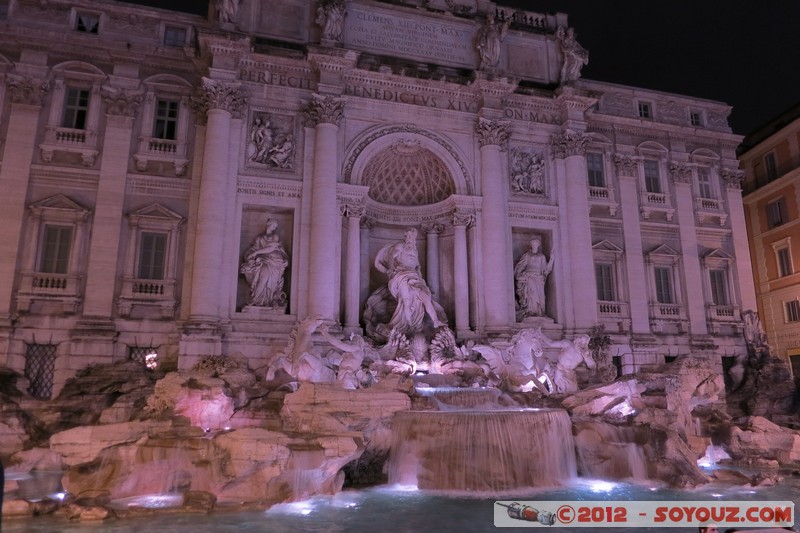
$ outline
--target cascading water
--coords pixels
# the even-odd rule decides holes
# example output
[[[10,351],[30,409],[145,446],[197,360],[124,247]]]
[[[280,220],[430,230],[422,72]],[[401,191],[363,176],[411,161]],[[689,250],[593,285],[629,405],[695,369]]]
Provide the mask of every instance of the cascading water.
[[[586,419],[574,421],[576,433],[575,437],[577,454],[581,475],[586,477],[613,480],[621,480],[626,479],[640,481],[648,480],[647,469],[647,462],[642,447],[636,443],[636,433],[633,427],[617,426],[603,422]]]
[[[486,405],[488,398],[497,396],[494,392],[465,390],[459,394],[445,388],[442,392],[444,398],[436,403],[449,405],[448,410],[399,412],[395,416],[389,466],[389,483],[416,486],[421,489],[465,491],[505,492],[521,488],[557,486],[576,477],[576,465],[570,420],[566,411],[554,409],[521,409]],[[454,407],[454,399],[460,396],[467,405],[480,407]],[[424,392],[436,398],[440,391],[429,391]]]

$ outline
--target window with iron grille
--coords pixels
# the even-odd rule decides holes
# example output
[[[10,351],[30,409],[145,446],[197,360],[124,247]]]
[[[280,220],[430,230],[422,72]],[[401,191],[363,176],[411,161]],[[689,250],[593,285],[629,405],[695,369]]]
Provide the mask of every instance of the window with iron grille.
[[[143,279],[147,279],[160,280],[164,279],[164,269],[165,263],[167,234],[161,233],[143,232],[140,237],[139,261],[138,266],[138,278]]]
[[[26,356],[24,374],[29,381],[29,385],[28,392],[37,399],[51,399],[53,388],[54,374],[57,344],[26,344]]]
[[[726,271],[724,270],[715,269],[709,271],[713,305],[728,305],[728,294],[726,280]]]
[[[43,242],[43,246],[39,268],[39,272],[45,273],[64,274],[68,273],[68,265],[70,250],[72,239],[72,227],[68,226],[46,225],[44,229]]]
[[[155,348],[151,347],[129,346],[128,351],[128,359],[135,362],[139,363],[143,366],[146,366],[147,356],[157,351]]]
[[[64,107],[61,126],[66,128],[86,130],[86,122],[88,114],[89,104],[89,90],[72,87],[67,87],[65,95]]]
[[[614,269],[612,264],[608,263],[596,263],[595,266],[597,289],[598,301],[616,301],[616,297],[614,287]]]
[[[178,113],[179,102],[170,100],[158,99],[156,107],[153,135],[154,138],[168,140],[177,140],[177,135]]]
[[[654,270],[656,293],[657,303],[670,304],[674,303],[674,299],[672,285],[672,273],[670,268],[664,267],[655,267]]]
[[[587,153],[586,157],[587,159],[588,178],[589,186],[596,187],[605,187],[603,163],[603,158],[602,154],[596,153]]]
[[[646,191],[652,193],[661,193],[661,188],[659,166],[659,162],[655,160],[644,160],[644,174]]]

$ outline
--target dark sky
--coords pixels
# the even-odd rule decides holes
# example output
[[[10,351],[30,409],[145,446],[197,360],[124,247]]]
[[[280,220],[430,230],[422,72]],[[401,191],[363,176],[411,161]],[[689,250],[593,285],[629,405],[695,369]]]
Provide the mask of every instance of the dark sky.
[[[583,78],[610,82],[723,101],[735,107],[730,119],[735,133],[746,134],[800,101],[800,1],[796,0],[624,0],[499,0],[502,4],[542,12],[563,12],[568,14],[570,25],[574,27],[579,41],[590,53],[590,62],[583,70]],[[132,0],[136,3],[165,7],[169,6],[201,14],[206,13],[206,0]]]

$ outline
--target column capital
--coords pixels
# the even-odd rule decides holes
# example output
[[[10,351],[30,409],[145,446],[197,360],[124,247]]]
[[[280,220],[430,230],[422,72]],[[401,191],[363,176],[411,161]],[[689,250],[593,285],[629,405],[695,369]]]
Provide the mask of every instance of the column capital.
[[[375,226],[375,222],[372,218],[364,216],[360,220],[360,228],[363,230],[370,230]]]
[[[475,131],[476,131],[481,146],[493,145],[504,146],[507,142],[510,136],[511,130],[510,122],[499,120],[490,120],[479,116]]]
[[[22,76],[10,75],[6,83],[10,93],[10,98],[12,103],[36,106],[41,106],[47,93],[50,89],[51,85],[49,81],[27,76]]]
[[[345,99],[329,96],[325,96],[315,93],[309,101],[302,106],[302,111],[306,119],[306,125],[314,127],[322,123],[331,123],[339,127],[343,114]]]
[[[669,171],[671,175],[673,183],[678,184],[678,183],[687,184],[691,184],[692,168],[687,162],[670,161],[669,166]]]
[[[108,86],[104,86],[101,95],[102,99],[106,105],[106,114],[111,115],[130,117],[134,117],[139,106],[143,98],[142,92],[133,92]]]
[[[219,109],[227,111],[236,118],[241,118],[248,100],[241,89],[241,83],[228,83],[204,77],[202,79],[202,85],[197,94],[192,100],[192,107],[203,119],[211,109]]]
[[[463,226],[468,228],[473,226],[475,222],[475,211],[470,209],[456,209],[452,215],[452,222],[453,226]]]
[[[340,203],[340,212],[343,217],[350,218],[360,218],[365,215],[366,209],[364,205],[351,202]]]
[[[738,169],[728,168],[720,168],[720,177],[728,189],[740,190],[742,186],[742,181],[744,177],[744,172]]]
[[[426,235],[435,234],[440,234],[444,229],[444,225],[437,222],[427,223],[421,225],[422,228]]]
[[[553,156],[557,159],[563,159],[567,157],[576,155],[580,156],[584,156],[586,152],[586,146],[590,139],[588,135],[584,133],[567,129],[564,133],[551,135],[551,147]]]
[[[640,158],[627,154],[616,153],[613,158],[616,169],[619,176],[636,177],[637,173],[637,169]]]

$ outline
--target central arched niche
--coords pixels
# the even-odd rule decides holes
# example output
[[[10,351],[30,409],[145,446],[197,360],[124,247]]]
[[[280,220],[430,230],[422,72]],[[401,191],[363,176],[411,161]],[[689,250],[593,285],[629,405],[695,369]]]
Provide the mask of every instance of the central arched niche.
[[[422,144],[420,140],[399,139],[371,158],[364,168],[361,180],[363,185],[369,186],[368,197],[382,204],[400,206],[415,206],[435,204],[448,198],[455,193],[455,186],[449,171],[440,158]]]

